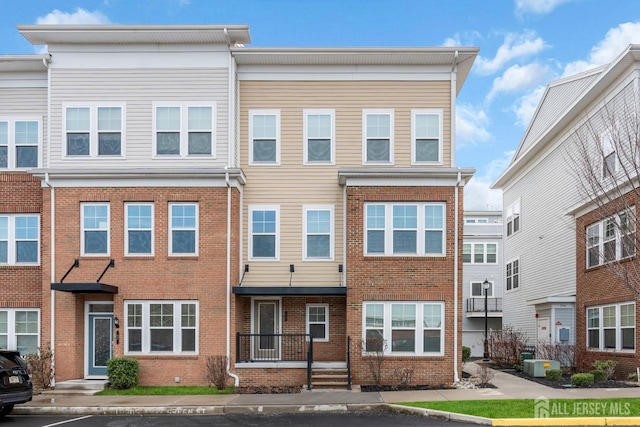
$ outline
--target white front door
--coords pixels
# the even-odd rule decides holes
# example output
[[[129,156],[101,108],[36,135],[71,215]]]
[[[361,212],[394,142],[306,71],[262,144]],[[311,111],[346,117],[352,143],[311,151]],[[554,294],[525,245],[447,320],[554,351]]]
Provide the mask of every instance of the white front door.
[[[549,318],[538,318],[538,324],[537,335],[538,343],[549,343],[551,340],[551,335],[550,322]]]

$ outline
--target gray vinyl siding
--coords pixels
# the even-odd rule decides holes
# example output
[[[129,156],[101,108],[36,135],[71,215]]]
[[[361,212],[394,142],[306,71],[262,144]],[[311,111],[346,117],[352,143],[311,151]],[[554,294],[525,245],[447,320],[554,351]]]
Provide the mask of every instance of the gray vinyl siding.
[[[84,69],[79,70],[65,69],[52,69],[51,105],[52,135],[51,154],[51,167],[103,168],[115,167],[124,168],[188,166],[193,167],[225,167],[228,161],[228,70],[224,68],[210,69]],[[190,102],[215,103],[216,112],[215,135],[215,159],[210,157],[190,158],[152,159],[153,143],[153,106],[155,102],[173,102],[186,106]],[[127,157],[123,159],[64,159],[64,121],[63,105],[68,104],[100,106],[100,102],[125,103],[126,141],[122,144]]]
[[[556,341],[560,340],[557,333],[557,329],[560,327],[567,327],[570,329],[569,340],[569,344],[575,344],[576,340],[575,310],[573,307],[574,306],[565,308],[558,307],[554,309],[553,333]]]

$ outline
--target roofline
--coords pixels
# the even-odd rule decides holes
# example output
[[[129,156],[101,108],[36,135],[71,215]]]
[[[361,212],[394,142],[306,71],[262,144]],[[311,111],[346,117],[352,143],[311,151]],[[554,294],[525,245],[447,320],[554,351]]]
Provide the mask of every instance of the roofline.
[[[46,71],[51,60],[51,56],[48,54],[31,54],[29,55],[0,55],[0,71]]]
[[[430,47],[411,46],[403,47],[374,47],[370,46],[362,47],[331,47],[327,46],[325,47],[234,47],[230,49],[234,54],[275,53],[273,54],[292,53],[360,53],[437,53],[448,54],[463,53],[476,54],[480,51],[478,47],[444,47],[440,46]]]
[[[444,168],[436,167],[432,168],[395,168],[391,169],[385,168],[358,168],[354,169],[348,168],[338,170],[339,185],[348,185],[348,179],[404,179],[408,178],[425,179],[457,179],[459,173],[461,181],[465,184],[469,181],[475,172],[475,168]]]

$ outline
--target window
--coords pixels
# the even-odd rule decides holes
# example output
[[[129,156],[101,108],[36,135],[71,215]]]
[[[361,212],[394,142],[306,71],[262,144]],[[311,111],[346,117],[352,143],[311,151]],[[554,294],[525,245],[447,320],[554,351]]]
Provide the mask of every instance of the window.
[[[2,214],[0,217],[0,265],[38,265],[40,261],[39,257],[40,253],[39,239],[40,227],[38,215],[12,215]]]
[[[613,216],[593,224],[589,225],[586,229],[586,256],[587,268],[598,266],[609,262],[626,258],[635,255],[636,238],[635,233],[635,226],[636,222],[635,213],[635,208],[633,207]]]
[[[329,206],[305,206],[303,209],[304,242],[303,243],[305,260],[310,260],[314,261],[321,260],[333,260],[334,234],[333,214],[334,210],[333,205]]]
[[[363,304],[364,326],[363,339],[365,343],[365,351],[382,351],[390,355],[396,354],[403,355],[409,354],[426,355],[442,355],[444,347],[444,305],[440,302],[366,302]]]
[[[412,164],[442,164],[442,159],[443,140],[442,135],[442,110],[412,110]]]
[[[306,333],[312,335],[314,341],[327,342],[329,341],[329,311],[328,304],[307,304],[306,309]]]
[[[602,175],[603,179],[610,178],[616,173],[617,165],[617,158],[615,138],[614,135],[618,134],[618,123],[614,123],[612,128],[605,129],[600,136],[601,147],[602,151]]]
[[[280,110],[254,110],[249,112],[249,163],[253,165],[278,165],[280,162]]]
[[[365,255],[444,255],[445,227],[444,214],[446,205],[442,203],[407,203],[387,204],[367,203],[365,207]]]
[[[464,220],[465,224],[486,224],[489,222],[487,218],[465,218]]]
[[[334,124],[334,110],[304,110],[304,164],[310,165],[315,164],[334,164],[335,137]]]
[[[611,351],[635,351],[635,303],[631,302],[621,303],[587,308],[587,347],[592,350]]]
[[[124,106],[83,106],[65,107],[65,127],[66,155],[70,157],[79,156],[93,157],[114,156],[123,156],[123,118]]]
[[[261,207],[249,207],[250,223],[250,235],[249,244],[250,258],[254,260],[277,260],[279,257],[279,207],[274,207],[265,206]]]
[[[363,163],[392,164],[394,160],[393,154],[394,116],[393,110],[363,110]]]
[[[463,243],[463,263],[484,264],[497,264],[497,243]]]
[[[215,105],[197,105],[189,104],[177,105],[173,104],[167,105],[156,103],[155,108],[155,136],[154,140],[155,144],[154,155],[158,158],[164,157],[215,156],[215,140],[214,135]]]
[[[105,203],[81,203],[81,222],[82,226],[81,233],[81,251],[82,255],[107,255],[110,253],[109,236],[110,231],[109,204]]]
[[[153,255],[154,247],[153,224],[154,220],[152,203],[127,203],[125,206],[125,255]]]
[[[4,119],[0,118],[0,170],[5,169],[13,170],[18,169],[26,169],[39,167],[40,151],[40,121],[36,120],[15,120]]]
[[[506,290],[518,289],[519,285],[519,260],[514,260],[506,264]]]
[[[507,209],[507,236],[511,236],[513,234],[517,233],[520,229],[520,199],[511,205]]]
[[[198,255],[198,203],[169,203],[170,226],[169,235],[169,255],[178,255],[182,256],[189,255]]]
[[[125,352],[146,354],[155,353],[198,353],[198,303],[194,301],[164,301],[125,301],[125,310],[127,314],[125,331],[126,335],[125,339],[126,347]]]
[[[474,297],[484,297],[484,281],[481,282],[477,281],[472,281],[471,284],[471,296]],[[487,290],[487,297],[493,298],[493,282],[489,282],[490,284],[489,288]]]
[[[39,346],[39,311],[31,309],[0,309],[0,348],[7,349],[17,349],[23,356],[27,354],[37,354]]]
[[[616,152],[613,152],[603,156],[603,178],[607,178],[613,176],[616,171]]]

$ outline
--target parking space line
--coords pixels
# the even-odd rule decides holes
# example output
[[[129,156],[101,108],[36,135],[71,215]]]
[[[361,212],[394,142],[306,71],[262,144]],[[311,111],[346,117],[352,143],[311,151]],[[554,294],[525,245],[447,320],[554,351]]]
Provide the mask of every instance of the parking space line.
[[[84,419],[92,417],[92,415],[89,415],[85,416],[72,419],[59,422],[45,425],[41,427],[51,427],[60,425],[68,423],[73,422]]]

